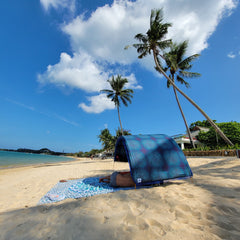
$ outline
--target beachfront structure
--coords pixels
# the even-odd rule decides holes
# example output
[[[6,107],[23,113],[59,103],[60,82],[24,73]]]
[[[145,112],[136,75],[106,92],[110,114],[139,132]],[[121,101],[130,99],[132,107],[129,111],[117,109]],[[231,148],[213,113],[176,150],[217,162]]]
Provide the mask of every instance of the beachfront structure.
[[[187,134],[179,134],[177,135],[171,136],[177,143],[182,150],[186,148],[192,148],[192,146],[189,138]],[[202,145],[200,141],[196,140],[198,139],[196,138],[200,131],[208,132],[209,130],[209,128],[197,126],[195,126],[191,132],[191,133],[195,146],[200,145]]]
[[[192,148],[192,146],[189,138],[187,134],[180,134],[172,136],[171,136],[182,150],[186,148]],[[200,142],[195,138],[197,137],[192,137],[193,143],[194,141],[195,146],[200,145]]]

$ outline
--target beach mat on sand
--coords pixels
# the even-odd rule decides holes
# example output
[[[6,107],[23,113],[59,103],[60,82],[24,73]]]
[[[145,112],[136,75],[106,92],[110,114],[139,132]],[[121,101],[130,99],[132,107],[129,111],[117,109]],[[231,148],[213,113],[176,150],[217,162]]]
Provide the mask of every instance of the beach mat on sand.
[[[134,187],[128,188],[114,188],[109,185],[110,184],[104,183],[99,183],[99,178],[97,177],[91,177],[89,178],[80,179],[74,180],[67,180],[67,182],[58,182],[46,195],[41,198],[38,204],[43,204],[57,202],[66,199],[70,198],[75,199],[84,197],[88,197],[96,195],[110,193],[115,192],[121,190],[125,190],[134,189]]]

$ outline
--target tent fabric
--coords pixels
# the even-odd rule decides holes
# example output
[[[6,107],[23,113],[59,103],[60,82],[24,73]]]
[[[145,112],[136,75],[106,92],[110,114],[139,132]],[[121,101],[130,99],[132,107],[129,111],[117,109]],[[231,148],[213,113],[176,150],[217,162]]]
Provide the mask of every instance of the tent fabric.
[[[166,135],[162,134],[156,134],[152,135],[132,135],[122,136],[118,138],[115,149],[114,161],[128,161],[130,167],[131,175],[134,181],[138,186],[142,185],[146,185],[159,183],[163,183],[164,180],[173,179],[179,179],[191,177],[193,176],[191,169],[184,154],[175,141],[170,137]]]

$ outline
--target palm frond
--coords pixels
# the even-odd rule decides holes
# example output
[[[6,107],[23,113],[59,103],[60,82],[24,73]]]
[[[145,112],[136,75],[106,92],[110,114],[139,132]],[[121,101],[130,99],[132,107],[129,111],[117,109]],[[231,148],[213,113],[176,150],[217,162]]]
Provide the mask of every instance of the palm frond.
[[[148,41],[148,37],[145,35],[140,33],[136,35],[135,36],[134,38],[140,42],[143,42],[145,45]]]
[[[175,49],[177,53],[178,57],[177,62],[179,63],[181,62],[183,58],[186,53],[186,52],[188,45],[188,41],[184,41],[178,45],[176,43],[175,48]]]
[[[179,75],[183,77],[190,78],[200,77],[202,75],[200,73],[192,72],[183,71],[179,71]]]
[[[167,48],[171,45],[172,41],[171,39],[167,39],[169,40],[157,41],[156,45],[157,45],[159,49],[163,50]]]
[[[109,93],[108,95],[107,93],[107,98],[111,98],[111,100],[114,96],[114,93]]]
[[[107,93],[112,93],[114,91],[107,89],[103,89],[101,90],[100,91],[100,92]]]
[[[177,76],[177,81],[181,83],[182,84],[184,84],[188,89],[190,86],[190,84],[184,80],[184,79],[179,76]]]
[[[186,58],[182,61],[179,63],[179,68],[184,70],[185,69],[190,69],[192,66],[190,63],[195,60],[201,55],[199,54],[195,54]]]
[[[150,21],[150,28],[154,25],[152,24],[161,23],[163,20],[163,12],[162,8],[160,9],[153,9],[151,10]]]
[[[121,97],[120,96],[121,100],[125,106],[128,106],[128,103],[125,97]],[[131,103],[131,99],[129,102]]]

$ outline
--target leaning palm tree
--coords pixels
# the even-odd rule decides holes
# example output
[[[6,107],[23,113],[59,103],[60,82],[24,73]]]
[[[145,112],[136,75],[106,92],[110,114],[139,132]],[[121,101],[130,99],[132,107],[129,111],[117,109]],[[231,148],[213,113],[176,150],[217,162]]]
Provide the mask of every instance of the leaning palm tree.
[[[192,66],[191,62],[200,56],[199,54],[195,54],[188,57],[184,59],[185,54],[187,49],[188,44],[187,40],[179,44],[173,43],[171,43],[169,52],[165,52],[163,55],[164,60],[165,58],[166,66],[167,66],[164,70],[165,72],[169,71],[169,77],[172,81],[173,82],[177,81],[182,84],[184,84],[187,88],[190,87],[190,84],[182,78],[190,78],[197,77],[201,76],[201,74],[193,72],[189,72],[189,71],[192,67]],[[195,146],[184,114],[178,97],[176,89],[173,87],[174,92],[177,103],[184,121],[189,138],[192,145],[195,149]],[[167,84],[168,89],[172,84],[171,84],[168,79]]]
[[[164,71],[160,63],[159,57],[163,57],[161,54],[162,50],[169,46],[172,40],[163,40],[167,33],[168,29],[171,25],[170,23],[162,23],[163,17],[162,8],[157,10],[152,10],[150,18],[150,27],[146,34],[147,35],[142,34],[138,34],[134,37],[141,43],[133,44],[139,54],[138,58],[143,58],[149,54],[153,53],[153,55],[156,66],[155,68],[170,82],[177,91],[181,94],[194,106],[198,109],[215,129],[219,134],[228,144],[233,146],[233,144],[218,127],[202,109],[189,97],[181,90],[176,86],[174,82],[170,79]],[[126,46],[125,49],[126,49],[130,46]]]
[[[118,75],[115,80],[114,76],[113,75],[111,80],[107,80],[109,83],[111,87],[111,89],[104,89],[100,91],[103,92],[107,94],[107,97],[111,99],[114,103],[117,108],[119,121],[122,135],[124,134],[123,130],[120,115],[119,106],[120,108],[120,100],[126,106],[128,106],[128,102],[131,103],[131,98],[133,97],[132,92],[133,94],[133,90],[131,89],[124,89],[125,84],[129,82],[128,81],[126,78],[122,78],[121,75]]]

